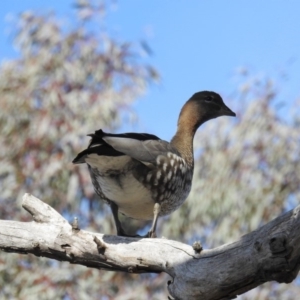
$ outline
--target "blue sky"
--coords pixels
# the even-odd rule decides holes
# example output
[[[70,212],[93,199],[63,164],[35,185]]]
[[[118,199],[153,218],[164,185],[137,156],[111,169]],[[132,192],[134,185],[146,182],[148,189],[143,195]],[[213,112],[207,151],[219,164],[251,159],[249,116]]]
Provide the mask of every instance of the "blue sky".
[[[299,59],[300,47],[300,2],[295,0],[284,1],[274,0],[206,1],[189,0],[165,1],[154,0],[148,1],[118,0],[115,8],[109,12],[106,23],[111,33],[121,39],[133,41],[141,40],[146,36],[154,54],[148,61],[156,67],[162,76],[162,81],[160,85],[151,85],[146,95],[135,106],[140,119],[139,125],[133,128],[138,131],[146,131],[157,135],[164,139],[169,140],[175,131],[177,119],[181,106],[194,92],[202,90],[213,90],[220,93],[226,100],[237,87],[237,82],[234,78],[237,69],[241,67],[247,67],[253,75],[258,74],[276,77],[283,71],[288,74],[288,80],[284,81],[280,87],[282,101],[289,102],[300,96],[300,63]],[[42,11],[54,10],[61,16],[74,17],[71,7],[72,0],[44,2],[35,0],[3,1],[0,7],[0,60],[15,56],[10,39],[6,32],[9,27],[4,17],[9,13],[16,14],[26,9]],[[123,128],[133,130],[127,126]],[[233,103],[232,108],[237,105]]]

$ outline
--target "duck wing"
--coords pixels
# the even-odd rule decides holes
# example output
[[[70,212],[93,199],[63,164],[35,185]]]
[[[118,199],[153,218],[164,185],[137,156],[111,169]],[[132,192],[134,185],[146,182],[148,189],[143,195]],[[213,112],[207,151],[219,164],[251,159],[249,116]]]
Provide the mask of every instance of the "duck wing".
[[[117,137],[109,136],[103,138],[105,141],[117,151],[121,152],[141,162],[146,164],[150,164],[155,163],[158,156],[160,155],[164,155],[169,152],[177,153],[177,151],[167,142],[156,137],[156,139],[137,139],[129,137]]]
[[[169,144],[166,142],[161,140],[156,136],[151,134],[141,133],[131,133],[117,134],[105,133],[101,129],[92,134],[88,135],[92,137],[88,148],[78,154],[76,158],[72,161],[75,164],[85,163],[85,158],[90,154],[96,154],[100,156],[110,156],[115,157],[120,156],[127,155],[138,160],[143,160],[143,158],[145,162],[150,162],[155,160],[156,156],[155,156],[158,150],[163,150],[162,144]]]

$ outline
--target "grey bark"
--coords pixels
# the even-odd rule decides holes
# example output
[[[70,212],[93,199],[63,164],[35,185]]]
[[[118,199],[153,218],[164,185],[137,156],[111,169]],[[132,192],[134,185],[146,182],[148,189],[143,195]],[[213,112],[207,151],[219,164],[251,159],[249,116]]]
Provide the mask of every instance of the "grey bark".
[[[89,232],[79,229],[76,219],[73,224],[69,224],[61,215],[48,205],[31,195],[25,193],[22,206],[33,216],[33,222],[21,222],[0,220],[0,248],[6,252],[27,253],[91,267],[135,273],[154,273],[165,272],[169,274],[168,290],[171,296],[176,299],[200,299],[204,300],[231,299],[265,282],[273,280],[282,283],[289,283],[295,279],[298,273],[300,266],[300,205],[253,232],[241,237],[238,241],[212,249],[200,251],[199,243],[192,246],[166,239],[129,238]]]

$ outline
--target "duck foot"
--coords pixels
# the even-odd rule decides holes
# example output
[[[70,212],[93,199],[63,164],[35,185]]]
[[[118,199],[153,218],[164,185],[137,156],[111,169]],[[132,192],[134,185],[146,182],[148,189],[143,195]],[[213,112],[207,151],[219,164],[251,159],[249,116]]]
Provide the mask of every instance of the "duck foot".
[[[154,232],[150,230],[144,237],[147,238],[157,238],[156,232]]]

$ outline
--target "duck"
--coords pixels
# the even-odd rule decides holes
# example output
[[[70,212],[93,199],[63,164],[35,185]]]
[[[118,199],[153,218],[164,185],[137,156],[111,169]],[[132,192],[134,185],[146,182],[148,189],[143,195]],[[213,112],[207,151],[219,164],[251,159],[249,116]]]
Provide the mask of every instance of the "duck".
[[[94,189],[99,198],[110,206],[118,236],[129,236],[124,230],[119,219],[119,212],[131,218],[143,220],[152,220],[152,225],[145,237],[155,238],[158,217],[169,215],[180,207],[188,196],[191,190],[194,166],[193,142],[196,131],[204,123],[212,119],[223,116],[237,116],[230,108],[226,106],[221,96],[217,93],[210,91],[202,91],[194,94],[183,106],[180,112],[177,125],[177,130],[170,142],[161,139],[155,135],[146,133],[125,133],[119,134],[107,133],[100,129],[89,135],[91,139],[88,147],[77,155],[73,162],[75,164],[87,164]]]

